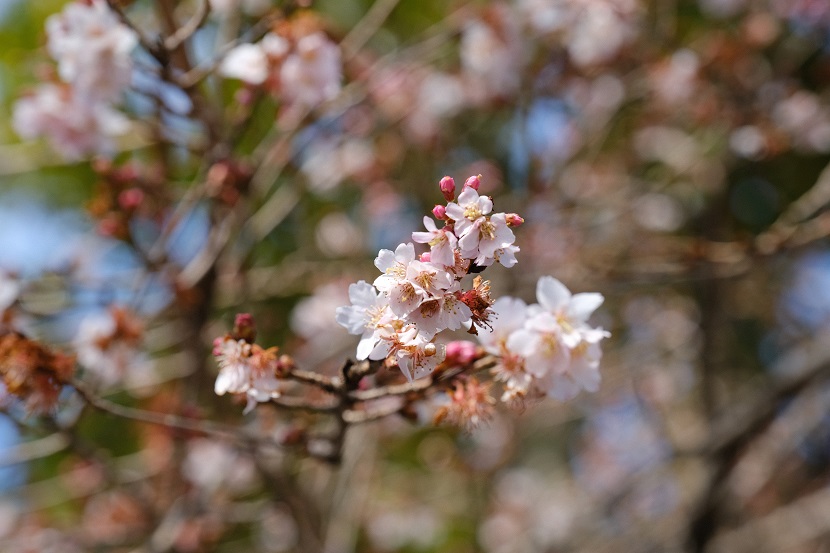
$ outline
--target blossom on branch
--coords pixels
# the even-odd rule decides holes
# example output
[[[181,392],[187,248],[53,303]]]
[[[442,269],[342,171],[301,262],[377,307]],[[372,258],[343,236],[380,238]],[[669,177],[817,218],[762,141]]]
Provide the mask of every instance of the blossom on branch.
[[[244,412],[248,413],[260,402],[266,402],[281,396],[283,385],[280,378],[287,369],[291,362],[286,356],[277,356],[278,348],[274,347],[265,349],[256,344],[250,343],[236,335],[227,335],[214,341],[213,354],[216,358],[220,370],[216,380],[214,390],[217,395],[231,394],[246,394],[247,404]],[[246,314],[237,315],[237,322],[245,318]],[[237,324],[235,330],[242,325]]]

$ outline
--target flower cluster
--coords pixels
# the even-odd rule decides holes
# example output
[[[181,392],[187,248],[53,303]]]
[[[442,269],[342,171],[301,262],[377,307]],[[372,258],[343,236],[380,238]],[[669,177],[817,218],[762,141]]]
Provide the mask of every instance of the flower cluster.
[[[509,268],[516,263],[515,253],[520,249],[513,245],[515,237],[510,227],[524,222],[517,214],[492,213],[493,203],[489,197],[479,195],[480,177],[473,176],[466,181],[456,201],[454,180],[445,176],[438,185],[449,203],[434,207],[433,214],[444,223],[440,229],[430,217],[424,217],[426,232],[413,232],[413,242],[429,245],[430,250],[418,256],[412,243],[401,244],[394,250],[381,250],[374,263],[382,273],[371,285],[363,281],[350,285],[349,294],[352,305],[337,309],[337,321],[352,334],[361,335],[356,354],[358,359],[394,359],[408,380],[430,374],[446,357],[444,345],[434,343],[435,334],[447,329],[455,330],[467,325],[474,334],[475,327],[488,325],[489,287],[479,279],[472,290],[462,292],[460,280],[470,272],[479,272],[496,261]]]
[[[97,382],[104,386],[111,386],[126,378],[131,381],[138,381],[150,371],[151,366],[147,357],[140,349],[143,333],[143,327],[137,315],[123,308],[111,307],[108,311],[89,316],[82,321],[73,343],[79,362]]]
[[[58,64],[58,73],[62,82],[43,84],[30,95],[19,100],[14,108],[13,123],[16,130],[23,138],[47,137],[55,150],[68,159],[79,159],[91,153],[107,153],[113,150],[112,138],[128,131],[128,122],[125,116],[111,106],[131,82],[132,62],[130,55],[138,40],[136,33],[121,23],[103,0],[92,0],[87,2],[76,1],[68,4],[60,14],[53,15],[47,20],[48,50]]]
[[[291,37],[293,29],[289,29],[284,34],[268,33],[256,44],[242,44],[229,51],[219,68],[219,73],[225,77],[234,78],[255,86],[263,85],[290,104],[302,104],[310,108],[332,99],[339,93],[342,74],[342,65],[339,47],[328,39],[324,33],[318,31]]]
[[[494,371],[496,379],[503,381],[505,390],[501,400],[508,402],[520,401],[529,396],[544,395],[561,400],[569,400],[583,389],[592,393],[598,389],[600,380],[599,365],[601,357],[600,341],[611,335],[605,330],[589,326],[586,320],[603,301],[602,295],[595,293],[572,294],[558,279],[547,276],[538,280],[536,293],[538,304],[527,305],[520,299],[505,297],[494,302],[492,309],[495,314],[491,327],[479,335],[479,339],[486,351],[499,359]]]
[[[244,413],[250,412],[260,402],[266,402],[274,398],[280,397],[283,386],[279,376],[288,371],[294,363],[288,356],[277,356],[278,348],[274,347],[266,349],[254,343],[255,333],[252,317],[248,314],[238,314],[234,328],[230,334],[214,340],[213,354],[216,358],[220,371],[215,383],[215,393],[222,396],[226,393],[246,394],[248,402]]]

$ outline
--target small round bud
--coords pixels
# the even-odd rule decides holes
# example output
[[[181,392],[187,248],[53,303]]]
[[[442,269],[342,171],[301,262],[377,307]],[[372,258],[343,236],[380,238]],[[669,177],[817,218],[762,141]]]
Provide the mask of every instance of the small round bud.
[[[440,220],[442,220],[446,219],[446,207],[442,205],[437,205],[433,208],[432,212],[435,217]]]
[[[241,313],[236,315],[233,329],[231,334],[234,339],[246,341],[248,343],[253,343],[256,336],[256,329],[254,320],[251,314],[247,313]]]
[[[515,213],[510,213],[506,215],[506,221],[509,227],[517,227],[521,225],[525,222],[522,217]]]
[[[424,346],[424,354],[428,357],[434,356],[437,352],[437,348],[435,344],[433,343],[429,343]]]
[[[139,207],[144,199],[144,192],[138,188],[129,188],[121,192],[118,197],[118,203],[122,209],[130,211]]]
[[[430,262],[431,258],[431,253],[429,252],[425,252],[421,254],[420,253],[419,260],[422,262]]]
[[[467,187],[473,188],[474,190],[478,190],[480,186],[481,182],[481,174],[476,176],[470,176],[465,182],[464,186]]]
[[[455,196],[455,183],[453,178],[446,176],[441,179],[439,183],[439,187],[443,195],[447,201],[452,201]]]

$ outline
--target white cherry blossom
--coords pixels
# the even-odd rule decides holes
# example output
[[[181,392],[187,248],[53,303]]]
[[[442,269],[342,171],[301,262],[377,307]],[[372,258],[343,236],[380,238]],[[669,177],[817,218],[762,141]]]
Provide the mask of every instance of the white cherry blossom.
[[[93,0],[89,2],[70,2],[61,13],[49,17],[46,22],[49,52],[58,63],[58,71],[62,80],[73,85],[78,94],[97,100],[114,101],[130,83],[132,71],[131,53],[138,41],[137,34],[119,21],[116,15],[103,0]]]
[[[480,217],[463,231],[458,241],[464,257],[475,258],[477,264],[484,266],[490,266],[495,259],[496,252],[512,245],[515,240],[515,236],[507,224],[505,213],[497,213],[488,218]]]
[[[392,321],[393,317],[389,309],[388,300],[383,294],[379,295],[373,286],[362,280],[349,286],[349,298],[353,305],[336,308],[336,321],[351,333],[362,336],[357,348],[357,359],[362,360],[368,358],[380,339],[379,334],[379,329]]]
[[[409,263],[416,259],[414,245],[410,243],[398,245],[394,252],[386,249],[381,249],[374,262],[375,265],[383,274],[375,279],[373,285],[383,292],[387,291],[400,281],[406,279],[406,273]]]
[[[222,61],[218,69],[219,74],[225,77],[237,79],[249,84],[256,85],[262,84],[269,76],[269,64],[267,54],[259,44],[240,44],[229,51]]]
[[[558,280],[550,276],[546,276],[539,279],[536,291],[537,299],[542,309],[555,316],[570,347],[574,347],[581,339],[581,334],[587,327],[587,320],[596,309],[603,303],[604,299],[602,295],[597,293],[583,293],[573,294]]]
[[[444,228],[438,229],[434,221],[429,216],[424,216],[423,221],[427,232],[412,232],[412,240],[417,243],[427,243],[430,247],[430,261],[447,266],[452,266],[455,264],[454,251],[457,245],[457,239],[455,235]]]
[[[17,101],[13,109],[12,123],[17,133],[24,139],[47,138],[51,146],[66,159],[71,160],[81,159],[91,154],[112,154],[115,150],[115,137],[125,134],[130,128],[130,122],[124,115],[103,102],[90,103],[80,96],[70,87],[53,84],[44,84],[37,88],[34,93]]]
[[[470,321],[472,313],[469,307],[462,302],[452,292],[424,301],[410,313],[408,319],[416,325],[423,336],[430,339],[440,332],[447,329],[457,330]]]
[[[459,195],[457,199],[457,203],[453,202],[448,203],[446,209],[446,215],[455,222],[455,235],[461,238],[467,230],[475,223],[485,220],[484,216],[488,214],[492,211],[493,205],[492,200],[486,196],[479,196],[478,191],[471,187],[465,186],[463,190]]]

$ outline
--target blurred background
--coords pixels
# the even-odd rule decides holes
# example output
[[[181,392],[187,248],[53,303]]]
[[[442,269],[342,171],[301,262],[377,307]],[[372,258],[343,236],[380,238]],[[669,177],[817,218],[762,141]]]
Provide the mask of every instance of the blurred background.
[[[205,130],[186,95],[146,68],[153,61],[137,47],[131,85],[118,106],[131,123],[108,154],[66,161],[44,140],[22,140],[11,124],[16,102],[57,71],[46,50],[45,22],[65,1],[0,0],[0,312],[20,330],[96,364],[85,349],[115,305],[127,307],[144,328],[118,376],[84,373],[119,404],[199,416],[282,437],[317,423],[261,407],[243,418],[241,406],[213,395],[209,342],[228,330],[237,311],[254,313],[263,343],[293,354],[301,367],[334,374],[357,342],[333,321],[335,307],[348,304],[348,283],[374,278],[377,249],[394,247],[421,227],[421,217],[441,200],[438,179],[479,174],[498,211],[519,212],[527,222],[516,230],[519,266],[487,269],[495,297],[509,294],[533,303],[538,276],[553,275],[575,292],[600,291],[606,299],[591,321],[613,333],[604,344],[601,390],[566,403],[546,401],[499,413],[471,433],[393,418],[352,429],[342,465],[336,469],[302,455],[274,454],[284,479],[265,482],[246,453],[200,436],[90,413],[66,391],[52,414],[37,416],[6,397],[0,423],[0,549],[6,551],[117,551],[618,552],[824,552],[830,550],[830,141],[830,3],[823,0],[319,0],[297,4],[264,0],[219,0],[186,45],[196,67],[276,13],[307,13],[342,50],[342,91],[331,102],[299,118],[268,98],[251,100],[245,84],[209,75],[197,91],[229,127],[241,111],[249,115],[222,167],[249,180],[249,199],[241,204],[208,191],[226,185],[200,147]],[[159,33],[158,2],[182,22],[198,11],[200,2],[137,0],[117,4],[149,36]],[[135,180],[151,201],[127,219],[112,198]],[[189,289],[169,275],[196,272]],[[308,542],[310,524],[320,543]]]

